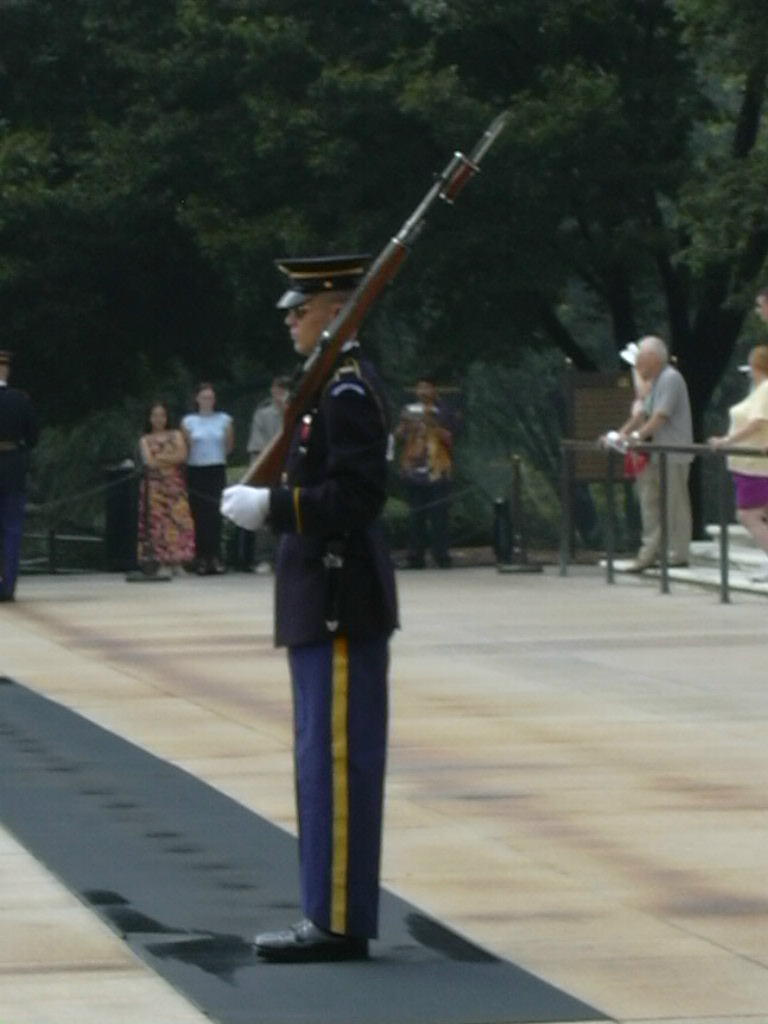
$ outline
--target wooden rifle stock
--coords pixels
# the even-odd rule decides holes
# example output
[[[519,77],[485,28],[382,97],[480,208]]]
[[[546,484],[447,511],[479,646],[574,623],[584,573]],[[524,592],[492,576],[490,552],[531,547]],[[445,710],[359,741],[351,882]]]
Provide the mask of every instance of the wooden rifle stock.
[[[301,379],[286,408],[282,429],[249,468],[240,483],[255,486],[273,486],[279,483],[296,425],[333,373],[344,344],[355,336],[365,316],[386,285],[394,279],[408,252],[424,225],[426,213],[438,198],[451,204],[469,180],[478,172],[480,161],[505,126],[509,113],[505,111],[492,121],[469,156],[457,151],[414,211],[373,262],[352,295],[323,334],[315,351],[308,361]]]

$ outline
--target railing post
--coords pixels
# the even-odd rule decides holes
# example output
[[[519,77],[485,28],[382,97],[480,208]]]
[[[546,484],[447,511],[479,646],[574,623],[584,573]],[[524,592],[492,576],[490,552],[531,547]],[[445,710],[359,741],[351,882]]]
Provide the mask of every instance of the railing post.
[[[662,450],[659,454],[659,488],[660,510],[660,565],[661,593],[666,594],[670,593],[668,558],[669,532],[668,501],[668,493],[667,452]]]
[[[614,564],[616,528],[615,487],[616,452],[612,449],[608,449],[606,487],[606,508],[607,512],[606,529],[606,583],[611,584],[615,583]]]
[[[55,528],[49,528],[47,536],[48,558],[49,573],[54,574],[57,572],[57,548]]]
[[[561,475],[560,479],[561,493],[560,574],[561,578],[567,576],[571,539],[572,523],[571,500],[571,471],[572,463],[571,452],[567,444],[561,444]]]
[[[720,595],[721,603],[730,603],[729,582],[729,541],[728,530],[730,483],[725,456],[719,456],[718,461],[719,507],[719,523],[720,535],[719,539],[720,575]]]

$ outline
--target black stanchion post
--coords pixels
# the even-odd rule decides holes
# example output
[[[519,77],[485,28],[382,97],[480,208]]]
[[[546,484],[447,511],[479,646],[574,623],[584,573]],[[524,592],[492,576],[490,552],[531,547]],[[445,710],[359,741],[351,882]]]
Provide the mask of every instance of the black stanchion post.
[[[128,460],[118,465],[106,467],[105,474],[108,485],[105,492],[105,534],[104,538],[106,567],[108,571],[126,572],[137,569],[137,486],[134,463]]]
[[[511,514],[512,538],[512,560],[518,564],[525,565],[527,561],[527,556],[522,516],[522,503],[521,462],[519,456],[515,455],[512,458]]]
[[[511,563],[512,558],[512,537],[511,518],[508,499],[498,496],[494,501],[494,551],[498,565]]]

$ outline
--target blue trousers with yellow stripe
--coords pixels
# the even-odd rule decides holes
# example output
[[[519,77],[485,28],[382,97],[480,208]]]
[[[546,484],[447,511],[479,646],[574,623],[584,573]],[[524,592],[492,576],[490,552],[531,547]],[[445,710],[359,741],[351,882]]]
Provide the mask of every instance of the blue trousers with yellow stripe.
[[[289,648],[294,704],[295,758],[302,905],[305,916],[323,929],[358,937],[376,937],[378,927],[379,876],[388,708],[387,682],[388,662],[388,636],[361,641],[339,636],[325,643]]]

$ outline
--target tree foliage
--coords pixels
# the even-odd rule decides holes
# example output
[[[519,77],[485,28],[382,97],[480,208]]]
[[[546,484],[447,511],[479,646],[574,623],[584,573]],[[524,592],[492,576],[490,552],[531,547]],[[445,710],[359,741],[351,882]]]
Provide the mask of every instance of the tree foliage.
[[[150,389],[181,360],[193,376],[231,378],[235,366],[282,371],[287,359],[284,334],[271,306],[279,284],[271,261],[278,255],[321,250],[377,250],[405,218],[455,147],[468,148],[493,114],[509,106],[512,122],[456,210],[438,210],[395,287],[372,319],[369,332],[402,382],[424,362],[457,379],[476,361],[514,366],[526,348],[558,349],[582,368],[615,364],[615,350],[640,333],[656,329],[668,337],[690,384],[699,421],[733,353],[768,251],[768,178],[764,110],[768,54],[768,24],[756,0],[334,0],[316,6],[291,0],[182,0],[167,5],[141,0],[5,0],[0,7],[0,293],[6,342],[18,352],[17,375],[33,390],[49,421],[65,423]]]

